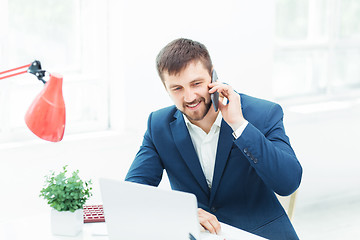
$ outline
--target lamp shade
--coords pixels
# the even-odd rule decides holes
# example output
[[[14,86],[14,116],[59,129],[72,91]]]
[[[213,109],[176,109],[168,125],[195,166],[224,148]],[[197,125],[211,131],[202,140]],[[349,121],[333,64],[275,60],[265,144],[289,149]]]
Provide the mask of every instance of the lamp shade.
[[[43,139],[48,141],[55,142],[61,141],[63,137],[65,128],[65,105],[62,92],[62,85],[63,79],[60,74],[50,74],[50,79],[46,83],[44,87],[37,97],[33,101],[25,115],[25,121],[28,127],[34,134]]]

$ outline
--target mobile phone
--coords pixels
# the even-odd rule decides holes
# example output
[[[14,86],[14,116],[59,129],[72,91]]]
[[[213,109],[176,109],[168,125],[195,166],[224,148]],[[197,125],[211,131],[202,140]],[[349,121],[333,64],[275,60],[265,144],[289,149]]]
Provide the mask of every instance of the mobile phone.
[[[219,99],[219,94],[217,91],[211,94],[211,99],[214,109],[217,113],[218,109]],[[216,82],[218,78],[215,70],[213,70],[212,73],[211,82]]]

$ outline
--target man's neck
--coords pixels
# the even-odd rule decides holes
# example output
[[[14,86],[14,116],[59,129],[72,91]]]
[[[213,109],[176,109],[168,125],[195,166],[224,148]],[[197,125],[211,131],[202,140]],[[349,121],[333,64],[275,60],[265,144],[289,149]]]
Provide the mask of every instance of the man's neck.
[[[219,112],[215,112],[213,108],[214,107],[211,107],[208,112],[202,120],[197,121],[189,120],[191,123],[197,126],[202,129],[202,130],[208,134],[210,132],[211,128],[215,121],[217,117]]]

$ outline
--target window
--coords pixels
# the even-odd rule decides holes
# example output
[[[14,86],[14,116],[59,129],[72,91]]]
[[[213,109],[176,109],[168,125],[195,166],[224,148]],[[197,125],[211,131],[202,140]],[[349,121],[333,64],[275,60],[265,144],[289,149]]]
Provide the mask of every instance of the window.
[[[107,6],[106,1],[86,0],[68,0],[56,1],[36,0],[32,1],[20,0],[6,0],[0,2],[1,15],[0,20],[0,71],[31,63],[34,59],[42,61],[42,68],[50,72],[58,72],[64,76],[63,91],[66,108],[66,125],[65,134],[78,132],[107,129],[108,125],[108,95],[107,90],[108,86],[107,73],[107,28],[102,27],[107,25]],[[24,121],[24,116],[32,101],[41,90],[43,86],[33,75],[24,74],[16,77],[0,80],[0,143],[18,140],[23,140],[34,136],[27,129]]]
[[[315,94],[333,94],[347,91],[352,88],[360,88],[360,1],[354,0],[305,0],[301,1],[283,0],[276,0],[276,42],[274,56],[274,75],[273,88],[274,96],[279,98]]]

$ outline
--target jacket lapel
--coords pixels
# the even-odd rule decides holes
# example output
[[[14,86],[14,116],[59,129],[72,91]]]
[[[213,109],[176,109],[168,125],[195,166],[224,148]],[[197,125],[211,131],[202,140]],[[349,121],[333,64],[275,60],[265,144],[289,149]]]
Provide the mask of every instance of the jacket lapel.
[[[212,184],[210,199],[209,203],[210,207],[212,204],[218,187],[229,156],[233,143],[234,139],[233,134],[232,136],[233,131],[232,129],[223,119],[221,125],[220,133],[219,137],[216,157],[214,173]],[[241,99],[241,105],[242,113],[245,115],[244,109],[246,108],[246,102],[244,102],[243,98],[243,94],[239,94]]]
[[[232,132],[233,132],[230,126],[223,120],[222,120],[217,150],[216,157],[214,173],[212,184],[210,199],[210,206],[211,206],[222,176],[224,170],[231,150],[234,138],[233,137]]]
[[[176,111],[174,115],[176,119],[170,123],[170,126],[172,133],[174,141],[183,159],[193,175],[205,193],[209,196],[209,189],[197,155],[195,150],[189,133],[182,115],[180,111]]]

